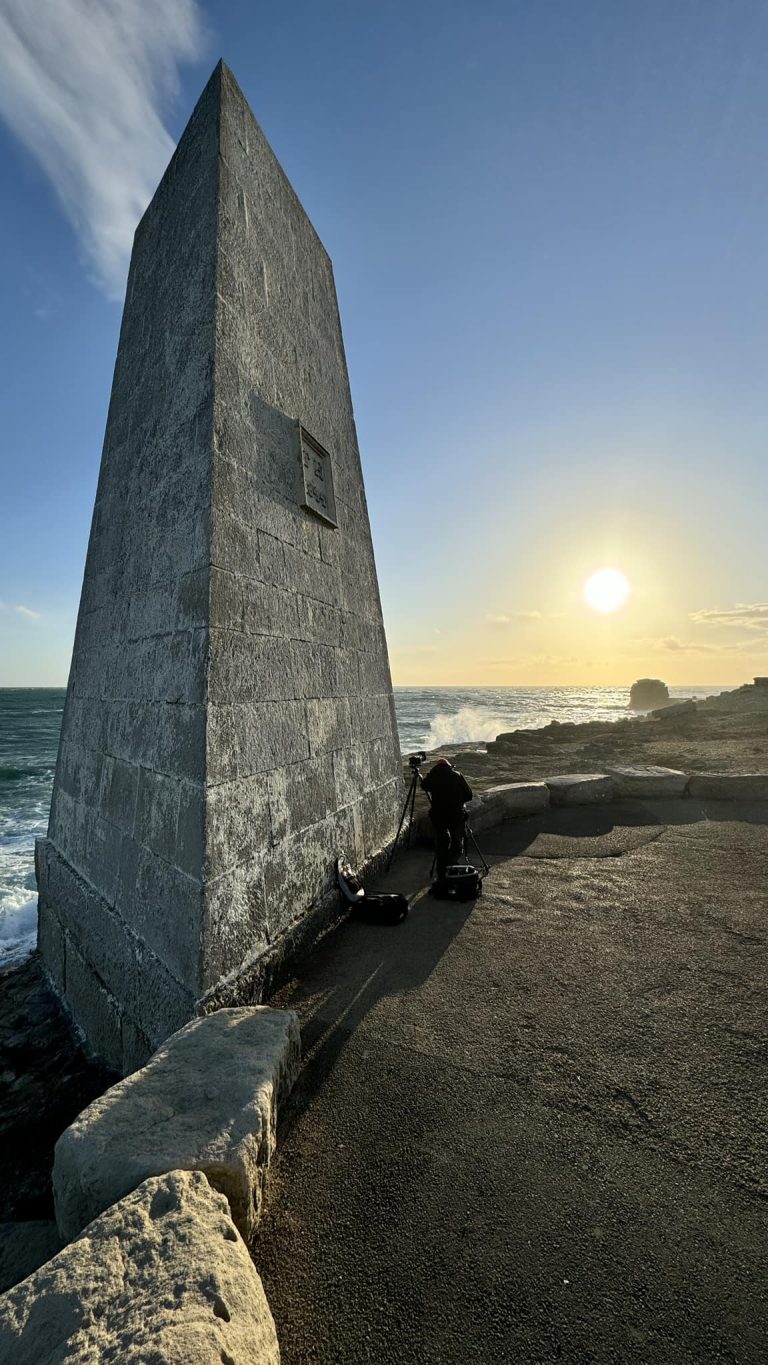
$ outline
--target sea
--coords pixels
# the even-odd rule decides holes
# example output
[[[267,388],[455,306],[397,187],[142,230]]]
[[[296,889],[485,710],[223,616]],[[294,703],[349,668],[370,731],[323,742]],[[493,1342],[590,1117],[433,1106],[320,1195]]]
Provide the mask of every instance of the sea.
[[[34,840],[46,832],[65,693],[64,689],[0,689],[0,970],[23,961],[35,947],[37,911],[34,868]],[[478,749],[502,731],[540,728],[552,721],[614,721],[627,714],[628,687],[516,687],[486,688],[403,687],[394,689],[401,750],[405,754],[457,743],[477,745]],[[670,688],[671,697],[706,696],[728,689],[703,685]]]

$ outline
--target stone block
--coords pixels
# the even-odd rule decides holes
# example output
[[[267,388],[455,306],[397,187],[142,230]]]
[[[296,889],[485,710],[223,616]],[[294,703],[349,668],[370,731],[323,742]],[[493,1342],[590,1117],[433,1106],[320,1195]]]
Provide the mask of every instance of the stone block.
[[[176,856],[179,798],[179,780],[143,767],[138,770],[139,775],[134,828],[126,831],[133,834],[137,842],[169,862],[175,863]]]
[[[211,631],[210,644],[209,696],[211,703],[284,701],[293,699],[298,694],[293,660],[295,647],[290,639],[280,639],[268,634],[251,636],[239,631],[215,629]]]
[[[273,770],[266,778],[269,802],[271,830],[270,843],[276,844],[286,837],[320,821],[335,808],[347,803],[338,799],[338,793],[334,789],[334,772],[339,753],[320,755],[289,766]]]
[[[402,780],[398,777],[370,791],[364,793],[360,803],[362,815],[364,848],[364,859],[368,861],[382,851],[394,837],[404,796]]]
[[[151,1176],[179,1170],[203,1171],[213,1186],[227,1197],[234,1222],[248,1241],[260,1216],[267,1170],[274,1151],[278,1107],[293,1086],[300,1066],[300,1041],[297,1017],[291,1012],[258,1007],[225,1009],[193,1021],[166,1041],[142,1069],[117,1084],[86,1108],[62,1135],[55,1147],[53,1182],[57,1224],[63,1238],[72,1238],[97,1216]]]
[[[768,801],[768,774],[756,773],[700,774],[691,775],[688,784],[688,792],[691,797],[713,800]]]
[[[120,1365],[161,1365],[210,1365],[236,1361],[238,1365],[279,1365],[279,1350],[273,1321],[260,1278],[228,1213],[227,1202],[198,1171],[182,1170],[150,1178],[91,1223],[87,1231],[0,1299],[0,1359],[19,1365],[80,1365],[86,1362],[120,1361]]]
[[[546,781],[537,782],[505,784],[493,787],[475,797],[469,804],[468,811],[472,828],[476,830],[484,829],[513,818],[518,818],[537,813],[547,808],[550,803],[550,793]]]
[[[45,900],[45,893],[41,890],[38,902],[38,923],[37,946],[44,959],[49,978],[58,994],[63,994],[65,986],[65,935],[61,924],[53,909]]]
[[[367,739],[369,734],[353,729],[349,699],[332,697],[333,698],[309,699],[306,704],[307,729],[312,756],[343,748],[351,744],[353,732],[356,738]]]
[[[651,765],[609,767],[606,771],[613,783],[616,795],[621,798],[642,797],[680,797],[685,795],[689,779],[685,773],[661,766]]]
[[[550,793],[550,798],[552,806],[564,806],[599,803],[609,801],[614,798],[614,788],[611,778],[604,774],[592,774],[576,773],[556,776],[545,779]]]
[[[136,765],[105,754],[101,771],[99,805],[102,816],[125,833],[132,833],[135,816],[139,774],[139,769]]]
[[[204,898],[200,990],[205,992],[222,978],[237,970],[243,962],[266,949],[270,941],[273,903],[266,896],[264,880],[264,856],[259,854],[256,858],[233,869],[205,885],[203,893]]]
[[[201,927],[202,897],[200,882],[184,874],[157,855],[125,836],[122,846],[118,887],[115,904],[117,912],[133,933],[142,940],[179,981],[190,983],[193,988],[197,977],[199,936]],[[168,913],[168,906],[173,906],[173,913]]]
[[[65,980],[64,991],[69,1008],[84,1042],[87,1055],[101,1059],[106,1066],[119,1073],[122,1068],[121,1008],[116,998],[106,990],[94,971],[76,948],[71,936],[67,936],[65,955]]]
[[[282,702],[255,702],[232,705],[210,705],[209,710],[207,756],[208,782],[215,783],[262,773],[286,763],[296,763],[309,756],[309,742],[306,732],[304,703],[299,701]]]
[[[227,781],[207,788],[205,821],[206,841],[203,869],[205,878],[211,880],[229,871],[235,866],[252,861],[271,841],[271,827],[269,775],[261,773],[255,776]]]

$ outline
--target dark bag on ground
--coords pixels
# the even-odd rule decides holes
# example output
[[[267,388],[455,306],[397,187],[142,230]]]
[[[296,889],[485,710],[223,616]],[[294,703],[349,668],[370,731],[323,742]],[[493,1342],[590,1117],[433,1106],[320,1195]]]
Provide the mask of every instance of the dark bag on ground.
[[[401,922],[408,913],[409,903],[404,895],[396,893],[368,895],[362,887],[349,862],[342,855],[337,861],[337,881],[344,897],[351,908],[351,912],[355,917],[371,923],[396,924]]]
[[[388,893],[390,894],[366,895],[352,906],[351,912],[354,917],[371,923],[394,924],[400,923],[408,913],[409,905],[407,898],[403,895],[398,893]]]
[[[475,899],[482,893],[482,879],[477,869],[471,865],[459,864],[448,866],[443,878],[437,880],[432,884],[431,893],[435,898],[453,900],[464,902]]]

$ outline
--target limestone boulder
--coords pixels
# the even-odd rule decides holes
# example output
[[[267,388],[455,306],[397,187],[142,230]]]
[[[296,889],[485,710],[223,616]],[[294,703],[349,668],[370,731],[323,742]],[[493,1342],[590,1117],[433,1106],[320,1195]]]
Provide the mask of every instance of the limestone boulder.
[[[149,1365],[280,1365],[275,1328],[261,1280],[231,1219],[226,1199],[212,1189],[202,1172],[178,1171],[151,1178],[88,1225],[83,1235],[59,1252],[54,1258],[0,1298],[0,1360],[18,1365]]]
[[[546,784],[550,793],[550,798],[552,806],[566,806],[598,803],[612,800],[616,792],[612,780],[605,772],[600,774],[588,773],[573,773],[575,774],[556,775],[547,779]]]
[[[549,789],[545,781],[503,784],[490,788],[469,802],[468,813],[473,830],[485,829],[510,819],[523,817],[546,809],[550,802]]]
[[[660,766],[649,765],[609,767],[606,773],[612,780],[617,797],[680,797],[685,794],[688,782],[688,776],[680,771]]]
[[[768,801],[768,774],[730,773],[728,774],[698,774],[691,776],[688,786],[689,796],[701,799],[753,801]]]
[[[259,1007],[223,1009],[193,1021],[167,1040],[143,1068],[120,1082],[86,1108],[56,1143],[53,1179],[56,1220],[63,1239],[75,1237],[85,1225],[149,1177],[181,1169],[202,1171],[228,1200],[232,1217],[248,1241],[260,1216],[267,1171],[274,1150],[278,1107],[294,1082],[300,1066],[300,1040],[297,1016],[292,1012]]]

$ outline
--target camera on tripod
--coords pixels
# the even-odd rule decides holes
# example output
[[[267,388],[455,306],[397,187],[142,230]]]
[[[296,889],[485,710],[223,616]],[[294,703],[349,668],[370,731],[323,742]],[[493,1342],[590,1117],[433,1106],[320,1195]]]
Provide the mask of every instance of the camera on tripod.
[[[420,765],[426,761],[426,752],[421,751],[409,756],[408,761],[410,767],[414,770],[418,769]]]

